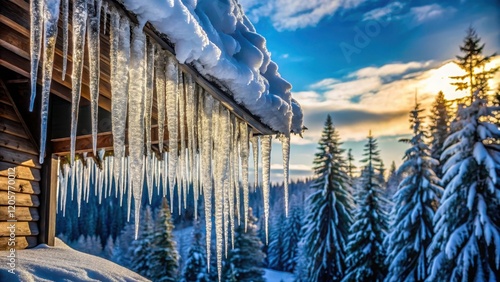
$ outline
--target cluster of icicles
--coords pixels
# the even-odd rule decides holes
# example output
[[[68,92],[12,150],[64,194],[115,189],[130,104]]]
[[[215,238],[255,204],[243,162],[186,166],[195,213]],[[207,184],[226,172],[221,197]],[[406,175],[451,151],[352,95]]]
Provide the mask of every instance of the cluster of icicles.
[[[135,223],[137,235],[142,194],[146,184],[150,201],[155,187],[160,195],[166,196],[169,190],[171,204],[176,186],[180,212],[182,201],[186,206],[188,186],[192,184],[195,204],[200,196],[204,197],[207,235],[212,233],[212,214],[215,219],[218,270],[220,275],[224,240],[227,252],[229,237],[234,235],[234,227],[243,218],[246,227],[248,206],[249,182],[248,178],[250,143],[253,151],[255,183],[258,182],[258,165],[259,147],[262,146],[262,171],[266,234],[268,230],[271,136],[253,136],[251,129],[245,122],[240,120],[196,83],[191,75],[181,71],[175,58],[144,34],[141,26],[135,25],[115,8],[99,0],[74,0],[73,5],[72,34],[72,75],[71,151],[65,162],[60,162],[58,195],[63,212],[70,188],[72,200],[75,195],[80,209],[82,199],[88,199],[92,185],[100,200],[109,195],[114,184],[116,197],[127,197],[129,217],[132,196],[135,204]],[[41,49],[43,52],[43,78],[42,82],[40,164],[44,161],[50,88],[60,8],[63,26],[63,80],[66,74],[68,47],[68,0],[32,0],[31,4],[31,78],[32,92],[30,110],[32,110],[36,96],[36,78]],[[103,19],[110,21],[110,76],[112,99],[111,113],[112,119],[113,149],[112,156],[96,148],[97,138],[100,60],[100,30],[101,10],[105,11]],[[75,154],[77,124],[86,40],[88,45],[93,147],[93,157]],[[285,183],[285,209],[288,210],[288,164],[290,141],[289,136],[281,136],[283,148]],[[155,93],[158,125],[158,153],[152,150],[151,125],[153,104]],[[240,215],[240,191],[243,196],[244,217]],[[210,260],[210,236],[207,236],[207,259]],[[164,144],[165,126],[168,132],[168,140]],[[126,152],[126,133],[128,138],[128,156]]]

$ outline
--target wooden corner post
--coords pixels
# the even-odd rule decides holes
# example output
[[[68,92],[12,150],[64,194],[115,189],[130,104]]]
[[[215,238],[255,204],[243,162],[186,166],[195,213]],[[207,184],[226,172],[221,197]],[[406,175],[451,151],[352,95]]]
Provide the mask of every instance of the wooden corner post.
[[[51,158],[46,158],[43,168],[42,190],[40,210],[40,226],[39,243],[43,243],[54,247],[55,239],[56,218],[57,200],[57,183],[58,179],[57,175],[58,165],[58,159],[56,155],[52,153]]]

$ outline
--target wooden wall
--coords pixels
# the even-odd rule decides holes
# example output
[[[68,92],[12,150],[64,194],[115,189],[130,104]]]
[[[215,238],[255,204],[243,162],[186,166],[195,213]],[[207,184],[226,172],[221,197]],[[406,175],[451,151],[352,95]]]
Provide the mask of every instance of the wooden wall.
[[[0,250],[5,250],[13,247],[8,244],[11,233],[8,228],[11,224],[15,224],[15,247],[18,249],[28,248],[37,245],[37,236],[39,233],[39,201],[41,173],[41,166],[38,160],[38,151],[32,140],[28,131],[20,115],[3,82],[0,79]],[[10,189],[10,196],[15,196],[15,210],[9,209],[9,191]],[[15,170],[15,177],[9,184],[9,173],[12,179],[12,171]],[[16,222],[9,221],[7,220],[16,220]]]

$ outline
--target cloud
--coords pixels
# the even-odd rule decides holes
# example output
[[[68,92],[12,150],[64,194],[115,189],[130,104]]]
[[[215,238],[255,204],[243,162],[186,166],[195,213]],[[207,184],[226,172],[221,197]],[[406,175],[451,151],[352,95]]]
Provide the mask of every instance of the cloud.
[[[453,8],[445,8],[437,4],[430,4],[432,5],[427,5],[416,7],[412,7],[410,10],[410,14],[414,19],[416,22],[420,23],[424,22],[428,20],[434,19],[443,15],[454,12],[456,10]]]
[[[457,10],[452,7],[444,7],[438,4],[432,4],[412,7],[408,7],[404,4],[396,1],[383,7],[374,9],[363,14],[363,21],[373,20],[386,22],[395,21],[401,21],[412,27],[419,25],[426,22],[455,12]]]
[[[404,6],[401,2],[395,2],[391,3],[386,6],[381,8],[377,8],[365,13],[363,16],[363,20],[381,20],[388,21],[392,20],[395,15],[399,14]]]
[[[408,122],[408,112],[414,106],[415,92],[418,92],[418,100],[423,109],[429,109],[437,93],[442,90],[448,99],[463,97],[466,93],[455,91],[455,87],[450,84],[452,80],[448,77],[461,74],[461,70],[451,61],[435,62],[429,61],[421,62],[391,63],[377,67],[371,66],[354,71],[341,78],[325,78],[311,85],[310,90],[293,93],[295,98],[301,103],[304,113],[304,124],[309,130],[305,132],[304,139],[292,139],[292,144],[315,144],[319,140],[326,115],[331,114],[335,125],[344,141],[364,139],[370,128],[375,136],[390,136],[410,133]],[[500,56],[496,56],[490,66],[500,66]],[[500,79],[500,73],[495,79],[497,84]],[[496,84],[492,83],[491,87],[494,88]]]
[[[241,0],[240,2],[250,20],[254,22],[258,22],[260,18],[266,17],[270,18],[275,28],[280,31],[285,30],[294,30],[318,24],[321,20],[334,14],[341,9],[351,9],[359,6],[364,1],[360,0],[310,0],[306,1],[286,0]]]

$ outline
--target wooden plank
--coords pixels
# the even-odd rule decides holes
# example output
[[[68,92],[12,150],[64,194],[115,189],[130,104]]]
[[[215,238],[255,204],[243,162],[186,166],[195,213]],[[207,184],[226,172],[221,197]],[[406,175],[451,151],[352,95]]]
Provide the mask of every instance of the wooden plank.
[[[3,176],[8,177],[9,173],[11,169],[15,168],[15,175],[16,180],[19,179],[38,181],[40,181],[41,178],[39,169],[26,167],[22,166],[16,166],[16,165],[4,162],[0,162],[0,176]]]
[[[19,250],[23,249],[32,248],[38,245],[38,242],[37,237],[33,236],[16,236],[15,241],[15,246],[9,246],[8,241],[9,243],[9,237],[0,237],[0,251],[5,251],[9,250],[14,247],[14,248]]]
[[[19,179],[15,179],[15,181],[10,181],[10,184],[8,178],[3,176],[0,176],[0,190],[5,191],[9,191],[10,187],[10,191],[19,192],[19,193],[36,194],[40,194],[40,186],[38,182]]]
[[[15,206],[24,207],[37,207],[41,204],[37,195],[20,193],[16,193],[11,195],[15,196]],[[9,205],[8,200],[8,196],[9,196],[7,191],[0,191],[0,206],[7,206]]]
[[[29,207],[22,207],[16,206],[15,211],[11,213],[8,206],[0,206],[0,221],[14,220],[21,221],[38,221],[39,219],[39,215],[38,210],[37,208]]]
[[[29,139],[22,138],[12,135],[1,132],[0,133],[0,146],[3,147],[9,148],[27,153],[31,154],[36,155],[38,154],[38,150],[32,144]]]
[[[20,236],[39,235],[39,230],[36,222],[0,222],[0,236],[10,236],[10,229],[8,229],[12,226],[15,226],[15,231],[16,237]]]
[[[41,167],[38,156],[36,155],[26,153],[8,148],[0,146],[0,161],[6,162],[18,165],[37,168],[40,169]]]
[[[19,120],[12,106],[2,103],[0,103],[0,118],[2,118],[17,122],[19,122]]]
[[[8,134],[27,139],[29,139],[29,137],[26,133],[21,123],[13,121],[8,119],[2,118],[0,118],[0,132],[8,133]]]

